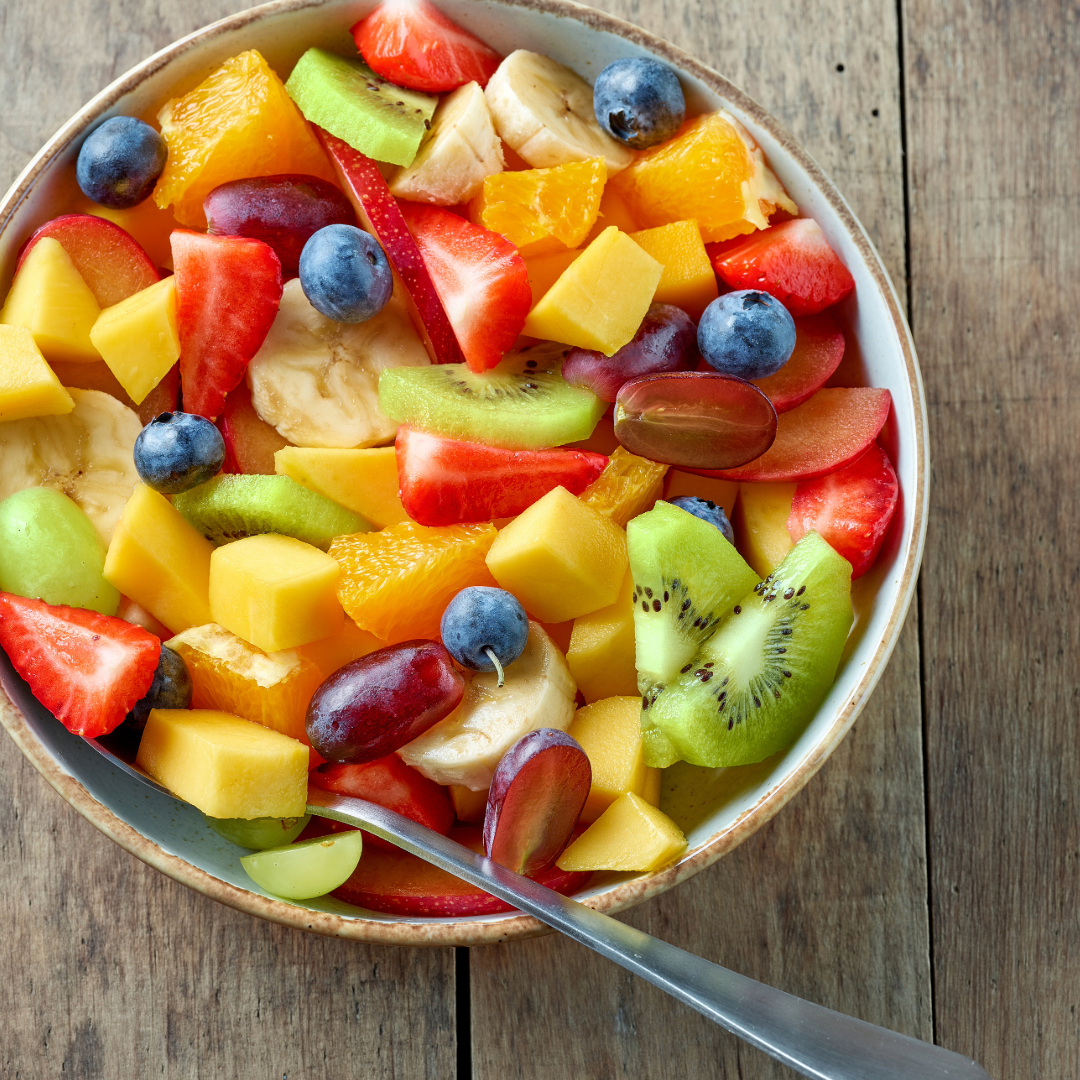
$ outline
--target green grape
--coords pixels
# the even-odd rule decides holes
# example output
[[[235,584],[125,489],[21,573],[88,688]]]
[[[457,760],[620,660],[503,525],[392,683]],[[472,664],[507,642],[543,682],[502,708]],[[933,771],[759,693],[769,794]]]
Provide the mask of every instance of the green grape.
[[[362,852],[362,832],[355,830],[330,835],[241,857],[241,862],[249,876],[267,892],[288,899],[308,899],[329,893],[344,883],[356,868]]]
[[[296,818],[220,819],[206,816],[207,823],[224,838],[239,846],[258,850],[262,850],[290,844],[300,835],[310,819],[310,814]]]
[[[108,615],[116,615],[121,593],[102,576],[107,549],[89,518],[73,500],[53,488],[35,487],[14,493],[0,503],[0,590],[52,604],[86,608]]]

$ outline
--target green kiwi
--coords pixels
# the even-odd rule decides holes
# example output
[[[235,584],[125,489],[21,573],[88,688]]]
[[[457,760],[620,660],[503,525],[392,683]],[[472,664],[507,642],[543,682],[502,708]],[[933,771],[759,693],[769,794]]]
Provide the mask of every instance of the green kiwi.
[[[681,668],[680,674],[643,708],[642,721],[647,763],[662,768],[680,759],[696,765],[719,767],[756,763],[790,746],[807,724],[831,687],[852,620],[850,593],[851,566],[815,532],[810,532],[791,550],[778,568],[741,600],[695,656]]]
[[[733,606],[759,579],[717,527],[670,503],[659,500],[653,509],[632,519],[627,526],[628,555],[634,586],[634,619],[639,688],[646,701],[655,696],[701,648]]]
[[[325,497],[302,486],[286,476],[254,474],[220,474],[209,481],[173,498],[173,505],[194,528],[212,542],[219,545],[248,536],[266,533],[275,533],[291,536],[325,550],[336,536],[368,531],[371,527],[363,518]]]
[[[285,85],[285,89],[307,119],[320,126],[362,153],[378,161],[404,166],[411,164],[432,118],[438,97],[392,85],[362,63],[318,48],[309,48],[298,61]]]
[[[564,346],[546,342],[507,355],[494,369],[476,374],[463,364],[388,368],[381,373],[379,385],[379,408],[384,414],[397,421],[452,438],[481,442],[510,449],[540,449],[588,439],[607,406],[591,391],[569,385],[561,376],[562,361],[569,350]]]

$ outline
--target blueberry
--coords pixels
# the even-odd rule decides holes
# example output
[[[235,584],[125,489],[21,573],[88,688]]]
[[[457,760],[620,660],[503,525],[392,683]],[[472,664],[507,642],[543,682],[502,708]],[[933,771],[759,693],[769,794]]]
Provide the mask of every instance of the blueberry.
[[[677,76],[670,67],[652,58],[635,57],[617,60],[602,70],[594,85],[594,112],[601,127],[620,142],[634,149],[645,149],[666,140],[677,132],[685,117],[685,99]]]
[[[124,720],[125,726],[141,732],[145,726],[151,709],[187,709],[191,704],[193,689],[191,678],[183,659],[174,651],[163,645],[151,685],[146,695],[135,704]]]
[[[301,252],[299,263],[299,278],[304,292],[311,304],[323,315],[338,322],[359,323],[371,318],[381,310],[390,298],[393,288],[392,270],[381,246],[371,235],[353,226],[342,224],[333,224],[320,229],[311,236]]]
[[[794,348],[796,337],[794,320],[783,304],[768,293],[751,290],[742,290],[726,294],[713,301],[706,309],[698,325],[697,338],[699,351],[708,364],[720,373],[750,380],[763,378],[775,373],[788,361]]]
[[[134,446],[134,464],[141,479],[149,487],[164,494],[175,494],[187,491],[211,478],[221,469],[225,455],[225,445],[221,434],[213,423],[201,416],[177,411],[161,413],[146,425],[136,439]]]
[[[503,666],[511,663],[520,656],[526,645],[529,630],[527,614],[516,598],[504,590],[488,587],[469,587],[459,592],[445,610],[441,622],[441,635],[444,646],[459,663],[475,671],[499,671],[499,686],[503,685]]]
[[[118,116],[105,121],[88,136],[79,152],[76,168],[77,182],[84,194],[96,203],[115,209],[129,209],[148,197],[165,167],[167,156],[167,147],[161,135],[146,123],[133,117]]]
[[[724,509],[712,501],[693,496],[680,496],[670,500],[671,504],[680,508],[718,528],[727,541],[734,545],[734,536],[732,527]]]

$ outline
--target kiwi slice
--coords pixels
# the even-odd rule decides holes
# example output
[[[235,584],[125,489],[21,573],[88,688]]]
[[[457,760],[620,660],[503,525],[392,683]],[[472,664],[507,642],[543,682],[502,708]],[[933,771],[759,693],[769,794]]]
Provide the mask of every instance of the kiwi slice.
[[[364,154],[378,161],[404,166],[411,164],[432,118],[438,97],[392,85],[362,63],[316,48],[309,48],[298,61],[285,85],[286,90],[307,120],[317,124]]]
[[[717,767],[756,763],[793,744],[831,687],[853,617],[850,596],[851,566],[815,532],[810,532],[790,551],[778,568],[739,602],[721,626],[641,714],[648,765],[664,767],[681,758],[694,765]]]
[[[634,586],[634,626],[639,688],[646,701],[655,696],[701,648],[733,606],[759,579],[755,573],[715,526],[670,503],[659,500],[653,509],[632,519],[627,526],[628,555]]]
[[[379,409],[390,418],[440,435],[511,449],[540,449],[588,439],[607,406],[593,392],[567,384],[561,374],[562,361],[570,350],[560,344],[544,343],[508,354],[495,368],[476,374],[463,364],[388,368],[379,375]]]
[[[220,474],[203,484],[173,497],[173,505],[192,526],[213,543],[219,545],[252,535],[275,533],[291,536],[325,550],[336,536],[368,531],[371,526],[362,517],[285,476],[256,474]]]

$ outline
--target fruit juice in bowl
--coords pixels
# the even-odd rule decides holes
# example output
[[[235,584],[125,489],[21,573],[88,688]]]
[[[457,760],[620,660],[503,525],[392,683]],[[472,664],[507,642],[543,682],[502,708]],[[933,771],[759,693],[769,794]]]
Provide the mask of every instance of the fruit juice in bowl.
[[[168,327],[172,291],[185,348],[216,360],[187,370],[181,416],[217,418],[229,482],[211,452],[176,490],[155,482],[155,438],[188,446],[198,433],[145,422],[143,485],[120,505],[128,550],[108,536],[111,584],[148,609],[98,607],[148,626],[126,642],[143,699],[163,640],[181,661],[165,689],[192,678],[195,697],[155,698],[139,763],[187,802],[144,790],[61,725],[9,671],[6,724],[25,753],[77,808],[131,851],[188,884],[253,913],[322,932],[404,943],[470,943],[538,932],[533,919],[496,910],[446,881],[403,890],[411,859],[366,839],[357,870],[333,896],[298,893],[241,850],[295,840],[308,765],[316,784],[378,800],[405,787],[404,812],[607,910],[630,905],[709,864],[769,818],[814,772],[852,722],[888,658],[913,588],[925,516],[925,427],[917,366],[894,293],[864,233],[821,172],[758,106],[705,67],[629,25],[569,5],[441,4],[441,12],[484,42],[476,53],[490,92],[462,87],[444,112],[375,32],[348,33],[372,9],[352,4],[279,5],[230,18],[166,49],[97,97],[30,164],[0,209],[5,294],[24,243],[42,224],[89,207],[73,176],[85,134],[112,115],[162,123],[196,130],[218,80],[258,67],[298,132],[284,174],[303,173],[311,206],[347,196],[366,239],[351,231],[349,208],[320,221],[283,290],[261,242],[237,222],[237,204],[266,194],[267,166],[227,167],[202,193],[175,142],[168,147],[175,199],[111,215],[150,251],[140,317]],[[654,56],[677,75],[687,115],[642,150],[603,140],[585,79],[617,97],[626,86],[599,78],[612,63]],[[305,355],[374,337],[384,361],[347,392],[378,395],[359,429],[305,401]],[[738,215],[695,204],[671,179],[696,166],[692,147],[720,132],[744,158],[757,194]],[[217,801],[221,786],[184,768],[183,745],[229,749],[232,773],[293,777],[280,805]],[[206,601],[183,573],[164,595],[130,566],[146,522],[174,531],[178,556],[212,564]],[[125,322],[114,313],[94,333],[132,404],[170,393],[171,353],[141,385],[122,359]],[[456,143],[488,113],[497,116],[499,167],[461,191]],[[308,574],[286,621],[249,617],[236,599],[279,586],[265,570],[284,561]],[[376,150],[359,125],[335,115],[346,93],[393,94],[398,114]],[[231,337],[192,296],[224,265],[242,325]],[[428,173],[401,157],[402,80],[426,124]],[[53,273],[80,238],[58,226],[23,255],[28,273]],[[376,271],[342,300],[335,262],[350,242]],[[550,122],[544,93],[577,92],[586,137]],[[330,468],[336,454],[364,454],[374,481],[359,495]],[[658,291],[679,242],[704,255],[706,270]],[[759,681],[740,688],[739,658],[755,634],[773,650]],[[581,280],[607,270],[594,319],[580,318]],[[289,818],[289,831],[258,838],[236,818]],[[277,501],[257,524],[229,491]],[[430,569],[419,586],[399,569],[420,550]],[[506,744],[485,757],[468,740],[496,731]],[[425,701],[409,665],[440,674]],[[75,399],[87,374],[56,358]],[[387,82],[356,73],[357,43]],[[702,563],[723,569],[707,597],[697,579]],[[759,334],[753,349],[729,346],[736,325]],[[227,350],[240,381],[214,386]],[[628,833],[652,852],[614,855]],[[364,697],[386,670],[399,689]],[[779,718],[747,737],[759,709]],[[466,301],[495,297],[479,321]],[[813,646],[795,662],[791,643],[807,635]],[[461,254],[480,243],[487,272]],[[235,751],[257,727],[259,750]],[[7,620],[31,620],[16,597]],[[699,624],[687,633],[677,623],[686,610]],[[188,229],[159,245],[174,220]],[[439,20],[422,31],[453,37]],[[310,860],[302,839],[289,858]],[[417,6],[385,7],[391,20]]]

